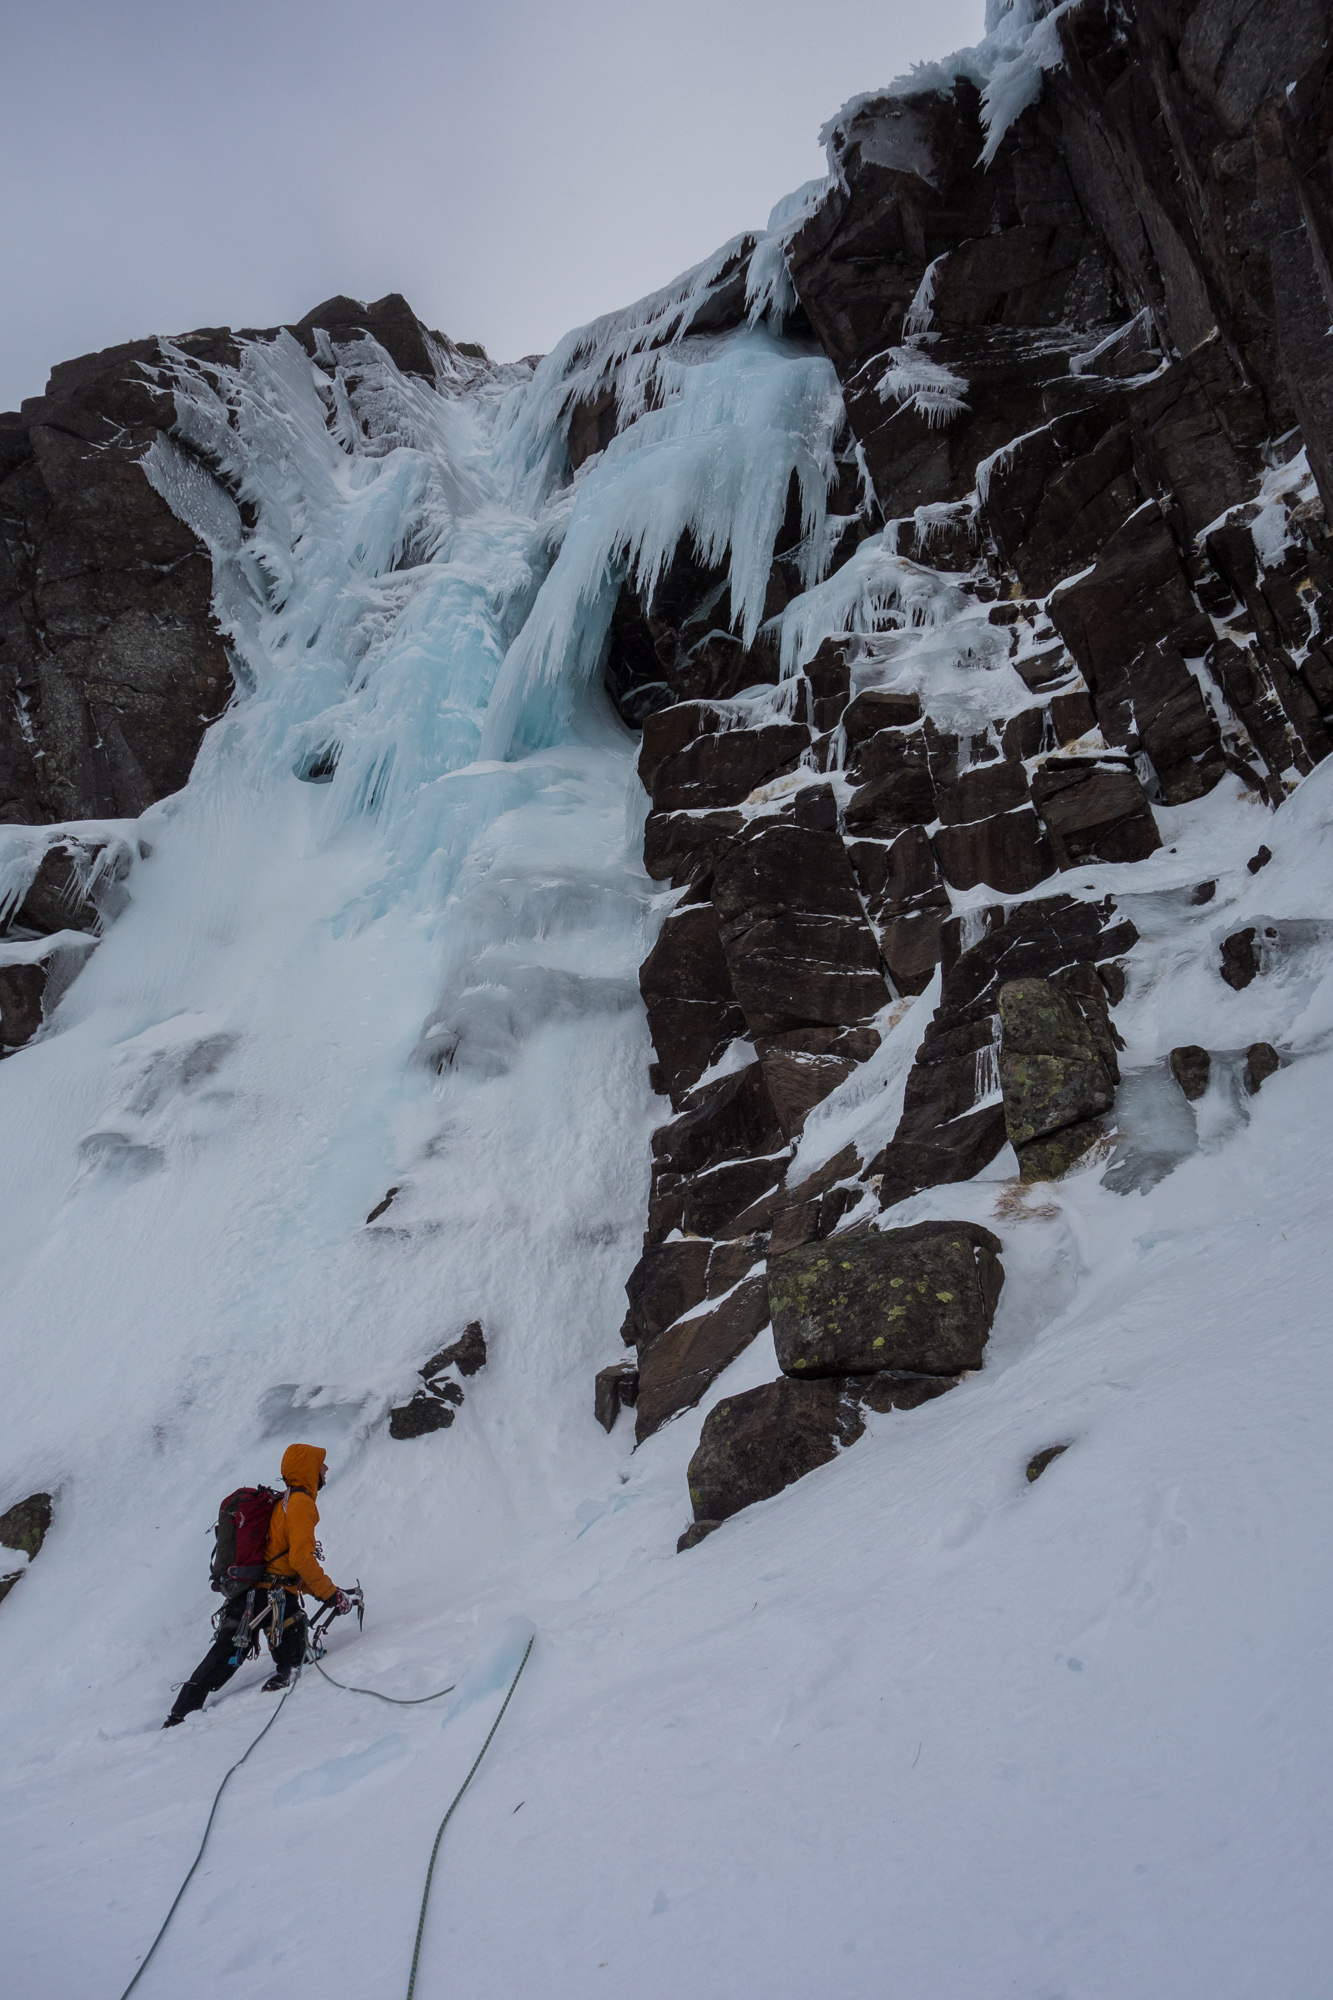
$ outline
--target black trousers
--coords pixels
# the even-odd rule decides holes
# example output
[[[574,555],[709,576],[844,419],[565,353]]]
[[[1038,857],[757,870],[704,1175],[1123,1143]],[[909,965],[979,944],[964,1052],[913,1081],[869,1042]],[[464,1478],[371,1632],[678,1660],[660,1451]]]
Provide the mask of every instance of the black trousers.
[[[216,1639],[189,1679],[181,1685],[171,1712],[173,1716],[184,1716],[202,1707],[208,1694],[219,1689],[230,1679],[248,1654],[248,1645],[238,1648],[237,1637],[245,1613],[247,1593],[226,1600]],[[272,1655],[277,1669],[291,1671],[303,1660],[308,1622],[299,1593],[288,1591],[285,1595],[282,1638]],[[258,1588],[255,1593],[250,1618],[255,1625],[269,1608],[270,1591]]]

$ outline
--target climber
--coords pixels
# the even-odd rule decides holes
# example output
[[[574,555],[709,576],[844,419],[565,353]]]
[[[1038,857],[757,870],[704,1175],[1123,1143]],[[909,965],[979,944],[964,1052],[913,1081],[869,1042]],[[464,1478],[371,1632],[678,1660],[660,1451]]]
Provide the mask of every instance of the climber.
[[[257,1646],[261,1626],[267,1624],[275,1671],[264,1684],[265,1693],[287,1688],[304,1658],[308,1626],[301,1593],[312,1595],[341,1615],[352,1609],[352,1597],[333,1584],[320,1565],[320,1549],[314,1538],[319,1515],[315,1497],[326,1478],[324,1449],[296,1442],[286,1449],[280,1465],[287,1492],[274,1503],[269,1518],[262,1584],[230,1594],[216,1618],[217,1639],[189,1679],[182,1684],[164,1727],[174,1726],[203,1705],[209,1693],[222,1687]]]

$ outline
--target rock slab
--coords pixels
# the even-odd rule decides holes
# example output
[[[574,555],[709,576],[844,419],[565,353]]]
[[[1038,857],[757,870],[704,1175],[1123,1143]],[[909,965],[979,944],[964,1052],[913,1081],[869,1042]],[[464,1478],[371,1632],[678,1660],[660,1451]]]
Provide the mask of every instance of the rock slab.
[[[1001,1028],[1000,1078],[1007,1134],[1018,1155],[1023,1179],[1054,1178],[1080,1157],[1101,1133],[1100,1117],[1112,1108],[1117,1075],[1108,1039],[1104,993],[1094,974],[1087,986],[1096,997],[1091,1020],[1078,1003],[1089,996],[1066,991],[1050,979],[1028,978],[1007,982],[998,993]]]
[[[783,1378],[724,1400],[709,1413],[688,1470],[688,1484],[697,1527],[720,1522],[760,1500],[765,1499],[834,1458],[839,1450],[861,1436],[865,1422],[843,1379],[814,1382],[793,1381]]]
[[[884,1370],[948,1377],[980,1366],[1003,1280],[999,1241],[988,1229],[970,1222],[926,1222],[902,1228],[806,1244],[769,1260],[769,1292],[778,1362],[786,1375],[800,1379],[871,1374]]]

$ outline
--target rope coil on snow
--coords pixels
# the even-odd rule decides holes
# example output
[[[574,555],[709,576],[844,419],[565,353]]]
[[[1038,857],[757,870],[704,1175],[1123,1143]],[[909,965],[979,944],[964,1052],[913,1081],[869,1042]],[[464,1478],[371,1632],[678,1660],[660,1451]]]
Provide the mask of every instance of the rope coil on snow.
[[[425,1880],[407,1990],[405,2000],[413,2000],[428,1903],[436,1861],[444,1832],[453,1813],[467,1789],[500,1725],[530,1655],[535,1639],[535,1632],[529,1639],[504,1701],[472,1766],[446,1812],[436,1833]]]

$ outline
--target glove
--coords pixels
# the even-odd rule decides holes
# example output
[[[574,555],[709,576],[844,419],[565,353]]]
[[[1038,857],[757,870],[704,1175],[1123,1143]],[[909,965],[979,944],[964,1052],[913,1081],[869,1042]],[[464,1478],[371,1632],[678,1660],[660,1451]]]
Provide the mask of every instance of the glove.
[[[345,1615],[353,1609],[352,1601],[348,1594],[340,1588],[336,1588],[332,1600],[335,1616]]]

